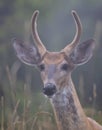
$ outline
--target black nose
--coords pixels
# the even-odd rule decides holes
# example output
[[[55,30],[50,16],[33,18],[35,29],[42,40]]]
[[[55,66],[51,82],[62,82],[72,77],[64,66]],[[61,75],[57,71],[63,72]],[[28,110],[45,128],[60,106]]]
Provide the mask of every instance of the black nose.
[[[55,95],[56,90],[56,86],[55,85],[51,83],[47,83],[43,89],[43,93],[49,97],[53,96],[54,93]]]

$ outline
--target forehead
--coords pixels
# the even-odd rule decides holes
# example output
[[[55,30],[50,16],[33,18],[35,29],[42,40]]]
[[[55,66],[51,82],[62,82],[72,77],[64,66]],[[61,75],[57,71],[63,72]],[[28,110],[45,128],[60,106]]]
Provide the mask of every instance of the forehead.
[[[64,59],[64,54],[59,52],[47,52],[45,56],[44,57],[43,61],[47,64],[56,64],[61,63]]]

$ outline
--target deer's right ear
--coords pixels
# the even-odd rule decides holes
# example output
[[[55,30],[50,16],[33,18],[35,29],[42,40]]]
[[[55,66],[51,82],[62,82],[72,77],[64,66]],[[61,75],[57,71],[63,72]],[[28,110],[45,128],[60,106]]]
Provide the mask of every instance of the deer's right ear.
[[[18,58],[24,63],[32,66],[36,65],[41,61],[41,57],[37,49],[38,48],[36,48],[32,45],[25,45],[24,42],[16,39],[13,40],[13,45],[14,49],[16,52]]]

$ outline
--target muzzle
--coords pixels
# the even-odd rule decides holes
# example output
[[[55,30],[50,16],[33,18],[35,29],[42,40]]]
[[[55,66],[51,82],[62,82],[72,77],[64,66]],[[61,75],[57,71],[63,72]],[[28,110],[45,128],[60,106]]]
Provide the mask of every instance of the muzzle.
[[[46,96],[51,97],[56,93],[56,86],[52,83],[47,83],[43,89],[43,92]]]

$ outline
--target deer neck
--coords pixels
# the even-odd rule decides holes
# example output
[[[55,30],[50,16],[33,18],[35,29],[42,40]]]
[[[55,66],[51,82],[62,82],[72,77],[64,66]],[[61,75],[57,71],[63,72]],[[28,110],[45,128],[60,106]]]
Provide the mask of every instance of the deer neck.
[[[74,88],[71,78],[70,77],[70,82],[65,86],[63,90],[61,90],[57,93],[56,94],[52,99],[52,104],[54,108],[55,115],[57,119],[58,127],[59,125],[59,130],[83,130],[87,129],[87,130],[89,129],[85,127],[88,126],[87,121],[87,119],[85,115],[78,99],[78,97]]]

